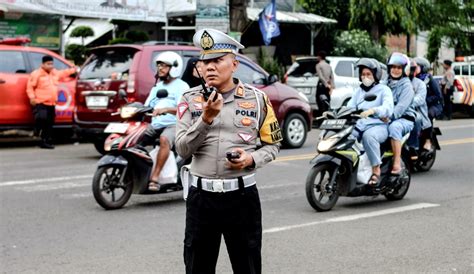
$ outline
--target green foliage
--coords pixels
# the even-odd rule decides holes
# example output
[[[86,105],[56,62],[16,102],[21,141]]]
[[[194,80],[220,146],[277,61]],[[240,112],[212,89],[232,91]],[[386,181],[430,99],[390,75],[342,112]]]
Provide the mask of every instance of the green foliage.
[[[424,13],[428,5],[424,4],[431,0],[366,0],[362,2],[359,0],[350,0],[350,10],[351,18],[349,23],[349,27],[352,28],[364,29],[370,32],[373,39],[378,40],[383,35],[387,33],[396,34],[415,34],[418,30],[419,24],[422,20],[420,15],[420,11]]]
[[[116,39],[109,40],[108,44],[110,45],[119,44],[130,44],[134,42],[129,39],[120,37],[118,38],[114,38]]]
[[[79,26],[75,28],[72,31],[70,36],[73,37],[80,37],[84,38],[92,36],[94,36],[94,32],[91,27],[85,26]]]
[[[430,32],[428,39],[428,52],[427,59],[433,62],[437,61],[438,53],[443,40],[447,40],[449,46],[454,47],[468,53],[472,52],[473,45],[470,45],[469,36],[474,36],[474,2],[467,0],[435,0],[435,5],[430,7],[430,13],[434,15],[439,13],[443,16],[431,16],[431,23],[430,28],[426,27]]]
[[[367,57],[374,58],[384,63],[387,55],[387,50],[380,45],[372,41],[369,35],[366,31],[354,29],[356,30],[344,31],[338,36],[336,38],[334,52],[333,50],[334,55],[345,56],[363,57]]]
[[[127,39],[131,40],[133,42],[144,42],[149,40],[149,38],[147,34],[145,32],[141,31],[135,31],[134,30],[126,32],[124,37]]]
[[[82,45],[84,45],[84,38],[94,36],[94,32],[91,27],[85,26],[79,26],[75,28],[72,31],[70,36],[73,37],[80,37],[82,41]]]
[[[65,52],[66,58],[73,61],[75,65],[80,65],[84,62],[88,52],[88,50],[85,46],[77,44],[71,44],[66,47]]]
[[[278,79],[282,79],[283,76],[285,72],[284,67],[284,66],[279,63],[276,59],[269,56],[268,55],[264,49],[263,51],[260,47],[259,56],[257,59],[258,64],[266,71],[271,75],[273,75],[273,74],[278,76]]]

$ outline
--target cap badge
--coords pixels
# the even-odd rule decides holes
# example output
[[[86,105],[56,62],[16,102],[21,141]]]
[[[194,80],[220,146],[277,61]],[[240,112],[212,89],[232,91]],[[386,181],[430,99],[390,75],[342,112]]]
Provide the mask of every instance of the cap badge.
[[[201,42],[201,46],[204,50],[208,50],[211,49],[214,45],[214,41],[212,37],[211,37],[207,31],[204,31],[201,37],[200,44]]]

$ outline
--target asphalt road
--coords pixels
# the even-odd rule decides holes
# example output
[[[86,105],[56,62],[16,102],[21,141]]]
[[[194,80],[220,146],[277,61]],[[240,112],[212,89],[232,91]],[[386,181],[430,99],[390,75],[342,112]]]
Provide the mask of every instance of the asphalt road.
[[[318,130],[311,131],[303,149],[282,150],[277,160],[260,170],[257,177],[262,204],[264,233],[263,238],[263,273],[312,273],[342,272],[346,273],[405,272],[474,272],[473,233],[474,122],[469,119],[437,122],[444,134],[440,137],[442,148],[431,172],[414,174],[411,187],[405,199],[390,203],[383,197],[340,198],[334,210],[324,213],[317,213],[307,203],[304,190],[305,178],[310,168],[309,161],[314,153]],[[133,196],[124,209],[106,212],[94,202],[91,191],[91,179],[99,156],[91,144],[60,145],[54,150],[43,150],[30,146],[0,148],[0,272],[9,273],[33,272],[38,273],[109,273],[151,272],[158,273],[183,273],[182,244],[184,236],[184,203],[179,192],[162,195]],[[230,263],[223,243],[217,273],[231,273]]]

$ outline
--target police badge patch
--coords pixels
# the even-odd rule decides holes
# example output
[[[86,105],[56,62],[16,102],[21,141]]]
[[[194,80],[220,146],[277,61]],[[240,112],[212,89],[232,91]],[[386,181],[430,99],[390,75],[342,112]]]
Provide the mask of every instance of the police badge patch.
[[[211,49],[214,45],[214,41],[212,37],[211,37],[207,31],[204,31],[201,37],[200,43],[202,48],[205,50],[207,50]]]

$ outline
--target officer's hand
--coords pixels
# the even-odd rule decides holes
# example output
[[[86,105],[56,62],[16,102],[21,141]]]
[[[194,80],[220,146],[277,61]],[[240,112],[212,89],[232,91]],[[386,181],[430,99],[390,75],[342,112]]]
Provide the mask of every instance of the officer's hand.
[[[36,103],[35,99],[30,99],[30,103],[33,107],[34,105],[35,107]]]
[[[359,115],[363,118],[368,118],[369,116],[374,114],[376,112],[372,109],[370,109],[365,111],[364,111]]]
[[[232,160],[232,161],[227,160],[227,164],[226,164],[229,169],[240,170],[245,169],[245,168],[253,165],[254,161],[252,156],[244,150],[240,148],[237,148],[232,151],[240,153],[240,158]]]
[[[389,123],[390,119],[387,117],[382,117],[384,118],[379,118],[385,123]]]
[[[223,104],[223,99],[222,95],[215,90],[214,90],[209,97],[208,101],[203,103],[203,112],[202,117],[203,121],[207,123],[208,124],[212,124],[212,123],[214,119],[220,112],[222,108]],[[217,96],[217,100],[213,101],[214,96]]]

